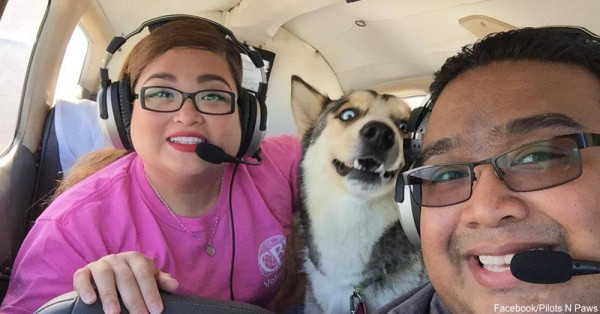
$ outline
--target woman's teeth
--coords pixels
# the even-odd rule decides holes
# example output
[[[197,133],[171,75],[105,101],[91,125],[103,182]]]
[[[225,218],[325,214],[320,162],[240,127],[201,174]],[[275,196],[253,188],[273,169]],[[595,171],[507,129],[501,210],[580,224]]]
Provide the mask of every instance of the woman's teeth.
[[[195,137],[172,137],[167,139],[173,143],[185,144],[190,145],[194,145],[205,142],[205,140],[201,138]]]

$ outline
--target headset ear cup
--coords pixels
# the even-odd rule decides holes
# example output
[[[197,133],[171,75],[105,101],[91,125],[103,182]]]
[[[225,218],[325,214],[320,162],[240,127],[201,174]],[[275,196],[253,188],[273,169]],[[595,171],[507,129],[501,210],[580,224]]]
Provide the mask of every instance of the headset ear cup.
[[[240,112],[241,139],[240,144],[238,151],[236,155],[237,158],[241,158],[245,156],[246,151],[249,144],[248,135],[249,119],[250,113],[248,97],[248,93],[242,88],[238,97],[238,104]]]
[[[410,206],[414,222],[414,225],[416,230],[416,234],[414,235],[414,239],[411,240],[414,245],[419,247],[421,246],[420,231],[421,206],[417,203],[413,197],[409,197],[410,199]],[[421,186],[414,186],[415,192],[414,190],[413,194],[419,194],[419,203],[422,198]]]
[[[407,237],[413,246],[419,248],[421,247],[420,238],[420,213],[421,207],[416,203],[411,195],[410,188],[408,185],[400,184],[397,183],[396,192],[396,200],[398,207],[401,225]],[[399,193],[402,193],[402,197],[399,197]],[[419,191],[420,193],[420,186]]]
[[[421,208],[420,204],[422,199],[421,186],[417,184],[411,185],[407,182],[405,182],[406,179],[401,173],[396,180],[396,185],[394,195],[400,216],[400,223],[404,232],[404,233],[412,245],[418,248],[421,248]],[[411,164],[410,169],[414,168],[415,164]]]
[[[120,90],[121,81],[117,81],[110,84],[105,91],[106,95],[106,119],[103,118],[105,129],[109,139],[114,147],[118,149],[131,149],[130,140],[129,142],[128,134],[125,130],[123,122],[123,117],[121,113],[122,92]]]
[[[109,83],[107,86],[103,87],[100,88],[97,95],[97,101],[99,108],[99,115],[101,120],[106,120],[110,117],[108,117],[107,101],[108,94],[107,96],[108,85],[110,85]]]
[[[133,106],[132,103],[134,99],[130,91],[129,77],[125,77],[119,81],[119,111],[116,113],[120,113],[121,119],[121,131],[124,136],[122,139],[124,148],[129,150],[133,148],[131,142],[130,129],[132,110]]]
[[[247,133],[246,139],[248,142],[245,154],[245,156],[252,157],[259,149],[265,133],[266,124],[263,131],[262,123],[263,125],[262,116],[262,106],[259,106],[259,101],[256,96],[248,92],[249,113],[249,117]]]
[[[252,157],[259,149],[262,141],[266,132],[266,108],[264,104],[260,104],[258,99],[251,93],[246,90],[242,89],[238,102],[241,111],[242,139],[236,158],[248,157]],[[264,110],[265,116],[261,115]],[[259,109],[259,104],[261,105]]]

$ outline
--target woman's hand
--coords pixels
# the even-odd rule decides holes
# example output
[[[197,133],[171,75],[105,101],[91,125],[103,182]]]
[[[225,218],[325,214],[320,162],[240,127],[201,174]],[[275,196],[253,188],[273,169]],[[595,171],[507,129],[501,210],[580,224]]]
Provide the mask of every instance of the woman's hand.
[[[86,304],[93,304],[96,300],[96,294],[94,290],[94,284],[97,289],[105,313],[120,313],[117,289],[126,308],[132,313],[162,313],[163,305],[159,293],[159,289],[175,294],[179,284],[170,274],[160,271],[151,259],[138,252],[125,252],[106,256],[79,269],[75,273],[73,279],[74,288]]]

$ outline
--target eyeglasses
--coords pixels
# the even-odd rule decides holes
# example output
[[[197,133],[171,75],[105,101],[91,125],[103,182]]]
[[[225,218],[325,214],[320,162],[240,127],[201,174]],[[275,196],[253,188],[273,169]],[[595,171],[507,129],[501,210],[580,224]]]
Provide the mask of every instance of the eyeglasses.
[[[223,115],[232,114],[235,110],[235,94],[229,91],[215,90],[203,90],[192,93],[188,93],[180,91],[174,88],[157,86],[148,86],[141,89],[140,94],[135,94],[135,99],[140,98],[142,109],[158,112],[175,112],[180,110],[187,98],[191,98],[197,111],[205,114],[214,115]]]
[[[471,197],[473,182],[477,179],[474,173],[474,168],[479,165],[490,164],[498,176],[511,191],[520,192],[536,191],[553,187],[567,183],[580,177],[583,171],[581,154],[580,150],[589,147],[600,146],[600,134],[586,133],[571,134],[559,136],[531,143],[490,158],[475,162],[465,162],[430,165],[413,169],[403,173],[398,179],[401,189],[397,189],[398,193],[403,193],[405,185],[409,185],[411,196],[418,205],[429,207],[441,207],[453,205],[467,201]]]

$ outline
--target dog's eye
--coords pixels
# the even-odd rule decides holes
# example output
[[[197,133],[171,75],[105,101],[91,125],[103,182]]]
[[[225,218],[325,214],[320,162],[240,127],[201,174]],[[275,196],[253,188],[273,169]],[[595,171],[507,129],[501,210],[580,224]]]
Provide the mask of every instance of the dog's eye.
[[[346,109],[339,114],[339,118],[343,121],[348,121],[354,119],[356,116],[356,111],[353,109]]]
[[[404,121],[400,121],[398,124],[398,128],[402,131],[406,133],[408,133],[407,128],[408,128],[407,124],[408,123]]]

